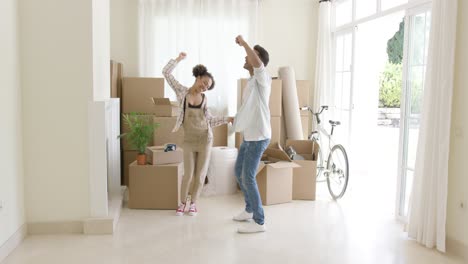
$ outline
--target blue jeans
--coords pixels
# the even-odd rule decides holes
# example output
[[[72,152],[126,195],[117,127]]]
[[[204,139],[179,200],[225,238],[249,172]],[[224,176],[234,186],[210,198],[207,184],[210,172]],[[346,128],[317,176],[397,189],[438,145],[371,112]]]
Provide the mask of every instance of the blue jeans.
[[[253,219],[257,224],[264,225],[264,213],[256,179],[256,173],[262,154],[270,143],[270,139],[266,139],[259,141],[243,141],[240,147],[235,167],[235,173],[240,187],[244,195],[246,206],[245,210],[249,213],[253,213]]]

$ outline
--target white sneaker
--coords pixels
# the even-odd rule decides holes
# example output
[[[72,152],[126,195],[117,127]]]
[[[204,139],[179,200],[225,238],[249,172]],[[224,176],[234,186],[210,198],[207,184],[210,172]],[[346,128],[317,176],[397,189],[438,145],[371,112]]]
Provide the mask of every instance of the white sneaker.
[[[265,232],[266,230],[266,226],[265,224],[261,225],[254,222],[250,222],[243,225],[243,226],[238,228],[238,233],[250,233]]]
[[[244,210],[245,211],[243,211],[237,215],[233,217],[233,220],[238,221],[245,221],[249,220],[253,218],[253,213],[249,213]]]

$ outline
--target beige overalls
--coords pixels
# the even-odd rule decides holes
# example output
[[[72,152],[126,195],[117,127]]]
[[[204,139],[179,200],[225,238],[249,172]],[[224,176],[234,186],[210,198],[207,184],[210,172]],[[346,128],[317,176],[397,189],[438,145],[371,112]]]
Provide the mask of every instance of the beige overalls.
[[[203,107],[205,98],[204,96],[200,108],[195,108],[189,107],[188,100],[185,100],[185,114],[183,123],[184,133],[184,141],[183,145],[184,157],[184,176],[182,181],[181,194],[182,201],[185,202],[190,188],[191,202],[195,203],[201,193],[207,173],[211,154],[212,140],[208,140],[209,136],[209,127],[204,112]]]

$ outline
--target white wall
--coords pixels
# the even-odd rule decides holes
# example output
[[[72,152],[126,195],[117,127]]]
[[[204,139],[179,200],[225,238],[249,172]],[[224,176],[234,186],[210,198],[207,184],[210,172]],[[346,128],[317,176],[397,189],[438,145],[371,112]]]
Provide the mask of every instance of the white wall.
[[[24,205],[23,170],[22,147],[21,98],[18,43],[17,2],[16,0],[5,0],[0,2],[0,37],[1,35],[0,47],[0,113],[2,113],[2,123],[0,131],[0,199],[3,203],[3,207],[0,211],[0,248],[25,222]]]
[[[296,0],[292,1],[274,0],[262,0],[260,6],[259,20],[258,43],[266,48],[270,54],[270,63],[268,68],[273,76],[278,76],[277,67],[290,66],[294,68],[297,79],[315,80],[315,58],[318,18],[318,0]]]
[[[449,238],[457,240],[468,247],[468,169],[468,103],[468,36],[468,19],[466,15],[468,12],[468,5],[467,1],[459,0],[458,5],[457,42],[455,72],[455,84],[453,100],[452,117],[451,151],[450,156],[449,187],[447,227],[447,234]],[[460,202],[464,202],[464,210],[459,207]]]
[[[110,14],[109,5],[109,0],[93,0],[92,5],[93,50],[93,98],[96,100],[102,100],[110,98],[110,31],[110,22],[109,18]]]
[[[124,76],[139,76],[138,61],[139,54],[138,53],[138,0],[112,0],[110,3],[111,39],[111,59],[123,63]]]
[[[19,0],[21,52],[21,66],[23,97],[25,193],[27,222],[80,220],[89,216],[88,103],[93,97],[93,83],[92,0]]]

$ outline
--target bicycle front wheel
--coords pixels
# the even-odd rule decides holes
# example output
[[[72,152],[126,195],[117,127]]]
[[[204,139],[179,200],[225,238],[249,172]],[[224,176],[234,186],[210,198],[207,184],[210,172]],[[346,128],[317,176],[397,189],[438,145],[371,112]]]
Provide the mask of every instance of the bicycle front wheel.
[[[347,188],[349,177],[349,166],[348,157],[344,148],[342,145],[334,145],[329,155],[327,162],[327,183],[329,191],[332,197],[336,200],[343,196]]]

